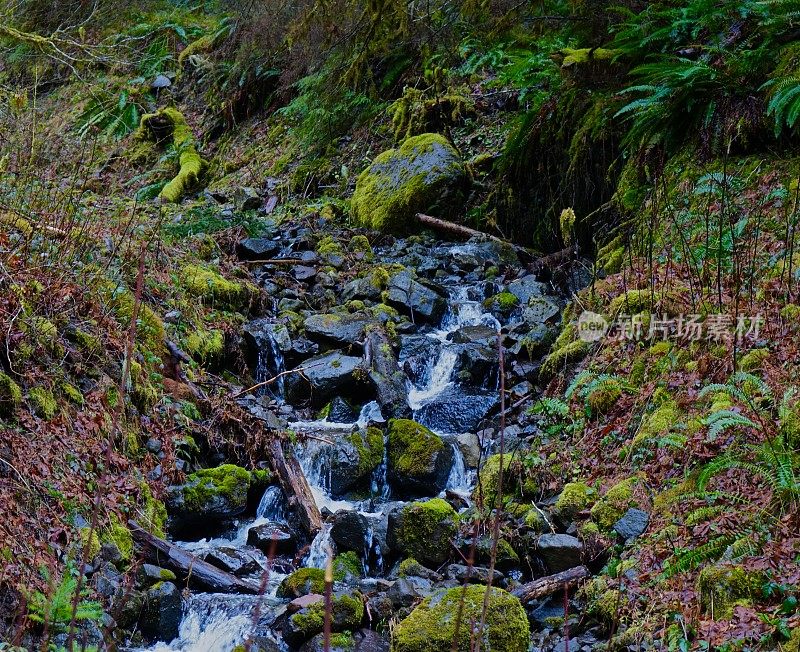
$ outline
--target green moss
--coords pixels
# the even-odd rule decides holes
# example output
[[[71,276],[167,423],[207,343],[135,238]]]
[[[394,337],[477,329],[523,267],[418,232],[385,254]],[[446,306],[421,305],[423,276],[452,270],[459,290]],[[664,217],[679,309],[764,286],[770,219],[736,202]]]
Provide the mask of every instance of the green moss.
[[[561,211],[559,218],[559,223],[562,239],[565,245],[569,246],[572,242],[574,238],[574,231],[577,220],[577,216],[572,208],[567,208]]]
[[[328,235],[323,237],[317,244],[316,251],[319,255],[324,257],[330,255],[343,256],[344,252],[341,244],[332,237]]]
[[[108,527],[103,536],[101,541],[113,543],[119,551],[124,562],[130,562],[133,557],[134,547],[132,535],[129,529],[122,523],[117,515],[113,513]],[[161,578],[165,580],[170,578]],[[174,580],[174,573],[172,578]]]
[[[140,498],[141,504],[137,513],[139,522],[142,527],[156,536],[163,538],[165,535],[165,528],[167,517],[166,507],[162,501],[155,498],[149,486],[144,481],[141,485]]]
[[[617,620],[621,602],[621,595],[618,589],[613,587],[607,576],[597,576],[588,581],[582,588],[580,594],[585,601],[587,614],[604,625],[609,626]]]
[[[349,652],[355,649],[355,640],[352,634],[348,632],[344,632],[342,633],[333,633],[330,638],[332,652]]]
[[[785,320],[792,323],[797,323],[800,319],[800,306],[795,304],[788,304],[782,308],[780,312],[781,317]]]
[[[633,289],[625,292],[614,298],[609,305],[608,312],[613,318],[621,313],[629,315],[639,314],[644,311],[649,311],[652,307],[652,297],[650,289]]]
[[[374,253],[367,237],[363,235],[355,235],[349,240],[348,247],[349,251],[356,253],[361,253],[366,254],[368,258]]]
[[[191,294],[207,302],[237,310],[245,307],[257,295],[257,290],[248,284],[240,283],[226,279],[213,269],[196,265],[186,265],[181,272],[181,279],[184,286]]]
[[[562,68],[568,68],[573,66],[577,66],[597,61],[609,62],[617,55],[618,51],[616,50],[601,48],[583,48],[577,49],[567,48],[563,48],[560,53],[563,55]]]
[[[473,490],[472,499],[478,501],[482,495],[482,501],[485,508],[493,510],[497,502],[500,477],[500,455],[496,454],[489,457],[485,462],[479,473],[479,482]],[[504,493],[508,493],[512,483],[507,472],[512,462],[512,456],[506,453],[503,457],[503,468],[504,474],[503,479],[504,489]]]
[[[293,598],[313,593],[320,594],[324,594],[325,590],[325,574],[324,570],[315,568],[302,568],[293,572],[284,579],[278,589],[277,593],[278,597]]]
[[[88,554],[86,558],[90,561],[95,559],[99,555],[101,548],[101,543],[96,531],[92,531],[90,527],[83,527],[79,529],[80,543],[79,555],[83,555],[83,551],[88,545]]]
[[[700,573],[697,580],[697,590],[700,600],[701,608],[715,619],[722,620],[730,619],[733,615],[733,610],[736,605],[751,606],[752,602],[760,593],[763,578],[760,573],[749,572],[740,566],[723,565],[707,566]]]
[[[136,336],[137,344],[155,355],[162,355],[165,351],[164,343],[166,338],[164,324],[156,313],[146,304],[140,302],[136,324]],[[135,298],[133,294],[122,286],[109,281],[101,287],[101,292],[108,301],[119,324],[124,329],[129,328],[135,307]]]
[[[77,405],[84,405],[84,397],[78,388],[65,381],[60,384],[60,391],[69,401]]]
[[[435,459],[438,452],[444,449],[445,445],[444,441],[424,426],[414,421],[406,419],[390,419],[388,426],[388,464],[396,473],[411,477],[419,477],[430,473],[433,468]]]
[[[643,384],[645,380],[647,369],[647,363],[644,356],[637,356],[632,363],[630,372],[628,378],[630,383],[635,386],[639,386]]]
[[[364,431],[359,431],[352,433],[349,437],[349,441],[355,448],[359,455],[358,468],[358,473],[359,477],[366,476],[381,464],[384,454],[384,439],[382,431],[379,428],[370,426]]]
[[[528,510],[523,517],[523,521],[525,525],[533,530],[534,532],[541,533],[547,531],[548,525],[540,510],[534,507]]]
[[[427,209],[441,197],[442,191],[454,180],[464,176],[464,168],[455,149],[443,136],[436,134],[422,134],[406,140],[399,148],[386,151],[377,156],[370,166],[359,175],[351,203],[351,207],[355,220],[362,225],[378,230],[397,232],[406,232],[411,230],[415,224],[414,215]],[[440,165],[426,166],[417,161],[422,153],[441,161]]]
[[[690,512],[685,519],[685,525],[691,527],[713,519],[723,511],[721,506],[709,506],[707,507],[701,507]]]
[[[224,344],[225,340],[223,331],[215,329],[209,331],[201,329],[194,332],[187,337],[184,342],[185,349],[192,357],[201,362],[206,362],[219,359],[224,351]]]
[[[586,396],[586,403],[590,409],[593,416],[602,415],[608,413],[622,395],[622,390],[619,381],[610,378],[608,381],[601,383],[592,391]]]
[[[427,569],[415,559],[412,557],[408,557],[401,562],[398,567],[398,576],[403,577],[420,576],[425,575]]]
[[[800,627],[797,627],[792,630],[789,641],[783,643],[780,647],[780,652],[800,652]]]
[[[99,337],[85,331],[78,329],[76,329],[69,335],[82,350],[88,353],[94,353],[99,352],[102,348],[102,343]]]
[[[331,606],[331,632],[338,632],[352,631],[358,628],[364,616],[364,603],[360,598],[346,594],[332,595]],[[290,617],[294,629],[304,632],[303,638],[309,638],[322,631],[324,626],[325,612],[325,603],[320,601],[304,609]]]
[[[21,323],[22,328],[36,345],[41,347],[56,357],[62,357],[64,354],[64,350],[59,341],[59,336],[58,331],[53,322],[43,317],[35,316],[28,318]]]
[[[608,491],[591,509],[591,516],[601,529],[607,531],[621,518],[630,507],[634,506],[633,495],[633,489],[639,478],[633,477],[622,481],[612,487]]]
[[[457,640],[457,651],[466,652],[472,649],[474,623],[480,623],[487,586],[472,585],[465,588],[459,587],[452,588],[443,593],[427,598],[392,631],[391,652],[440,652],[450,649],[453,639]],[[517,598],[499,588],[492,587],[489,593],[485,635],[486,649],[507,652],[527,652],[530,644],[530,629],[525,611]],[[457,614],[461,608],[461,617],[458,631],[456,631]]]
[[[183,115],[174,108],[164,108],[153,114],[142,115],[138,137],[150,137],[153,133],[154,128],[158,131],[158,125],[166,124],[170,131],[174,147],[178,153],[179,161],[179,173],[164,186],[159,195],[162,200],[173,203],[178,202],[185,193],[197,184],[207,164],[200,156],[196,149],[194,137]]]
[[[556,502],[554,508],[555,511],[564,522],[569,522],[573,520],[578,513],[586,509],[591,505],[593,496],[595,492],[587,484],[580,482],[570,482],[565,485]]]
[[[232,464],[225,464],[214,468],[202,469],[189,475],[183,489],[183,498],[186,506],[190,512],[202,512],[207,504],[216,496],[223,496],[230,504],[245,507],[247,500],[247,495],[251,480],[251,474],[247,470]]]
[[[519,299],[515,295],[508,291],[504,291],[485,300],[484,306],[489,309],[496,309],[505,312],[510,312],[519,305]]]
[[[349,576],[357,579],[362,577],[363,573],[363,565],[357,554],[353,551],[349,551],[340,554],[335,557],[333,561],[333,576],[335,581],[343,581]]]
[[[750,372],[758,371],[762,368],[763,364],[770,356],[770,351],[765,348],[758,348],[750,351],[739,359],[739,367],[741,371]]]
[[[47,420],[52,419],[58,411],[58,405],[51,390],[43,387],[35,387],[28,392],[28,398],[35,413],[39,416]]]
[[[450,555],[450,541],[457,533],[459,517],[450,504],[438,497],[424,502],[414,502],[403,507],[395,535],[398,547],[406,554],[423,562],[438,565],[444,562]]]
[[[565,366],[579,361],[584,358],[590,349],[589,343],[582,340],[576,340],[560,348],[555,347],[545,360],[540,369],[539,375],[541,380],[548,380],[561,371]]]
[[[8,417],[14,413],[20,405],[22,401],[22,391],[19,385],[6,373],[0,371],[0,415]]]
[[[668,400],[663,403],[653,412],[643,420],[639,430],[631,442],[632,449],[635,450],[645,445],[650,441],[666,434],[679,425],[683,416],[681,411],[673,400]]]

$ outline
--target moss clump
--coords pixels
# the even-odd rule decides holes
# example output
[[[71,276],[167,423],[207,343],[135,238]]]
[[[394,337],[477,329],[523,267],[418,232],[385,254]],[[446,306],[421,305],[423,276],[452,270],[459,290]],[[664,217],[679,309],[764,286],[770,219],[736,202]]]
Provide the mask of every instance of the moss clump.
[[[567,48],[563,48],[560,52],[563,57],[561,68],[568,68],[598,61],[610,62],[617,54],[617,50],[601,48],[583,48],[577,49]]]
[[[163,538],[165,534],[165,528],[167,517],[166,507],[162,501],[154,497],[150,488],[146,483],[142,483],[140,492],[141,506],[137,513],[139,517],[139,524],[148,531],[157,536]]]
[[[439,652],[449,649],[456,638],[458,652],[468,652],[474,639],[473,624],[480,622],[487,587],[480,585],[472,585],[465,588],[456,587],[426,599],[392,631],[391,652]],[[530,642],[530,632],[528,620],[524,609],[517,598],[499,588],[491,587],[489,595],[484,636],[486,649],[507,652],[527,652]],[[463,609],[459,629],[456,633],[457,615],[463,600]]]
[[[0,371],[0,415],[8,417],[12,415],[22,402],[22,391],[19,385],[6,373]]]
[[[608,576],[597,576],[592,579],[581,588],[580,594],[585,601],[587,614],[604,625],[609,626],[617,620],[620,605],[621,595],[618,589],[613,588]]]
[[[136,324],[136,336],[137,344],[151,353],[159,356],[165,352],[165,329],[163,323],[156,313],[146,304],[140,302]],[[102,293],[109,303],[119,324],[125,329],[129,327],[134,311],[136,302],[133,294],[121,285],[110,282],[100,289]]]
[[[533,507],[527,511],[523,517],[523,523],[537,533],[542,533],[546,531],[548,527],[548,525],[544,517],[539,509]]]
[[[338,632],[352,631],[358,628],[364,616],[364,602],[358,597],[346,594],[332,595],[331,614],[331,632]],[[307,640],[324,629],[325,607],[324,601],[319,601],[290,616],[290,626],[293,631],[298,633],[298,639]]]
[[[333,561],[333,576],[335,581],[343,581],[348,577],[352,577],[357,579],[362,577],[363,573],[363,564],[357,555],[353,550],[340,554],[335,557]]]
[[[484,302],[484,306],[489,309],[496,309],[502,312],[510,312],[518,306],[519,300],[517,296],[508,291],[504,291],[489,298]]]
[[[356,253],[362,253],[369,257],[373,255],[373,250],[367,237],[363,235],[355,235],[349,240],[348,247],[349,251]]]
[[[582,340],[576,340],[560,348],[554,347],[552,351],[545,360],[540,369],[539,376],[541,380],[548,380],[557,374],[565,366],[579,361],[584,358],[590,349],[589,343]]]
[[[635,450],[652,440],[669,432],[679,424],[682,414],[676,403],[670,399],[663,403],[653,412],[643,420],[641,427],[631,442],[631,448]]]
[[[644,356],[637,356],[632,363],[628,378],[630,383],[635,386],[639,386],[644,383],[647,371],[647,363]]]
[[[227,279],[222,276],[215,270],[197,265],[186,265],[181,271],[181,279],[188,292],[204,301],[235,310],[245,307],[254,297],[257,291],[247,284],[235,282]]]
[[[596,492],[583,482],[570,482],[565,485],[556,502],[554,508],[555,512],[564,523],[569,522],[573,520],[578,513],[588,508],[592,502],[592,496]]]
[[[602,415],[608,413],[622,395],[622,389],[618,380],[610,379],[604,382],[599,383],[597,387],[588,394],[586,398],[586,403],[590,409],[592,415]]]
[[[638,314],[645,311],[649,311],[652,307],[652,297],[651,290],[647,289],[634,289],[627,291],[613,299],[609,306],[608,311],[611,316],[614,317],[621,313],[632,315]]]
[[[123,561],[127,563],[132,559],[133,555],[134,547],[132,535],[130,531],[120,520],[118,516],[115,514],[111,516],[109,525],[102,538],[103,542],[109,542],[114,544],[120,552]],[[165,580],[170,578],[161,578]]]
[[[369,427],[364,431],[359,431],[352,433],[349,437],[349,441],[355,448],[359,455],[358,468],[358,473],[359,477],[364,477],[371,473],[374,469],[380,465],[383,459],[384,451],[384,440],[382,431],[376,427]]]
[[[559,223],[562,239],[565,245],[569,246],[572,242],[574,237],[574,231],[577,220],[577,216],[572,208],[567,208],[561,211],[559,218]]]
[[[340,243],[331,236],[324,236],[317,244],[316,251],[321,257],[332,256],[343,256],[344,252]]]
[[[179,158],[179,173],[164,186],[159,195],[163,201],[174,203],[178,202],[185,193],[197,184],[206,166],[206,162],[201,157],[197,151],[194,138],[190,128],[183,115],[174,108],[164,108],[153,114],[147,114],[142,116],[138,133],[139,137],[149,138],[154,135],[157,140],[162,140],[168,132],[171,137]]]
[[[388,462],[391,469],[397,474],[413,478],[418,478],[432,473],[437,455],[445,446],[444,441],[423,425],[409,419],[390,419],[388,429]]]
[[[450,504],[438,497],[427,501],[411,503],[402,508],[394,535],[398,548],[406,554],[419,560],[423,563],[438,566],[450,557],[450,540],[457,534],[459,517]]]
[[[184,344],[187,353],[200,362],[207,362],[219,359],[224,351],[224,344],[225,340],[223,331],[215,329],[209,331],[201,329],[194,332],[187,337]]]
[[[64,355],[64,350],[59,341],[58,331],[53,322],[43,317],[33,316],[22,322],[22,328],[35,343],[56,357],[60,357]]]
[[[765,348],[758,348],[750,351],[739,360],[739,367],[741,371],[750,372],[758,371],[762,368],[763,364],[770,356],[770,351]]]
[[[102,342],[99,337],[85,331],[78,329],[71,332],[70,337],[82,350],[88,353],[95,353],[100,351],[102,347]]]
[[[288,598],[292,599],[312,593],[323,594],[325,590],[325,574],[324,570],[315,568],[302,568],[293,572],[282,581],[277,591],[278,597]]]
[[[734,606],[751,606],[753,599],[759,595],[763,579],[759,573],[748,572],[742,566],[717,565],[704,568],[700,573],[697,580],[697,589],[700,599],[701,608],[715,619],[724,620],[730,619],[733,615]]]
[[[788,304],[781,309],[780,314],[783,319],[790,322],[796,323],[800,318],[800,306],[795,304]]]
[[[83,551],[88,545],[88,554],[86,557],[89,561],[93,560],[99,555],[101,548],[101,543],[96,531],[92,531],[90,527],[82,527],[79,531],[80,540],[78,554],[75,558],[81,558],[83,555]]]
[[[60,384],[60,390],[64,397],[65,397],[71,402],[79,406],[84,404],[84,397],[78,388],[65,381]]]
[[[359,175],[351,203],[351,208],[356,221],[362,225],[373,229],[395,232],[406,232],[412,230],[415,213],[427,210],[439,201],[447,188],[457,183],[465,174],[464,167],[457,152],[443,136],[436,134],[422,134],[405,140],[399,148],[386,151],[377,156],[370,166]]]
[[[609,531],[633,504],[633,488],[639,480],[635,476],[622,481],[612,487],[608,491],[591,509],[591,517],[598,525],[601,530]]]
[[[397,573],[399,577],[424,576],[427,572],[427,569],[415,559],[411,557],[405,559],[399,564]]]
[[[58,405],[51,390],[43,387],[37,387],[30,390],[28,394],[28,398],[35,413],[39,416],[47,420],[52,419],[56,414],[58,410]]]
[[[491,509],[495,507],[498,495],[500,476],[500,455],[496,454],[489,457],[484,464],[479,473],[479,481],[474,490],[472,496],[473,500],[478,501],[482,495],[482,503],[486,508]],[[507,472],[512,462],[512,456],[506,453],[503,457],[503,468],[504,474],[503,478],[504,490],[507,493],[511,484],[509,476]]]
[[[186,484],[182,487],[182,493],[185,506],[191,512],[203,513],[217,497],[222,497],[231,508],[244,510],[252,475],[247,470],[232,464],[225,464],[218,467],[200,470],[188,476]]]

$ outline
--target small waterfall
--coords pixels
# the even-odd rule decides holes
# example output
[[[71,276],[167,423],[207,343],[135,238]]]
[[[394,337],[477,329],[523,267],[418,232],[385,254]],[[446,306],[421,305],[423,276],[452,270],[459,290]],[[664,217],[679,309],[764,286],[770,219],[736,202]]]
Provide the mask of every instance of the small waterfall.
[[[278,486],[271,486],[267,488],[260,501],[256,511],[256,518],[275,522],[286,523],[288,519],[286,501],[282,491]]]
[[[285,371],[285,366],[283,354],[275,339],[271,334],[267,334],[263,340],[258,352],[255,373],[255,379],[257,383],[262,383],[274,377],[278,379],[269,385],[264,385],[257,390],[258,395],[263,396],[269,394],[278,399],[283,400],[285,393],[284,376],[279,375]]]
[[[376,401],[370,401],[363,406],[360,412],[356,425],[360,428],[366,427],[371,423],[381,423],[386,422],[379,405]]]
[[[383,573],[384,569],[383,559],[379,542],[374,535],[374,532],[371,520],[367,519],[367,529],[365,534],[363,555],[364,569],[368,577],[376,577]]]
[[[446,489],[460,494],[470,494],[473,485],[475,481],[475,472],[467,470],[464,458],[458,446],[451,444],[454,454],[453,463],[448,480],[446,485]]]
[[[329,551],[332,547],[331,532],[331,524],[326,523],[311,543],[307,556],[304,562],[304,566],[325,569],[329,556]]]
[[[426,403],[440,394],[451,384],[451,379],[457,360],[457,354],[453,349],[444,347],[442,350],[432,369],[430,376],[425,386],[418,388],[413,386],[409,389],[408,396],[408,401],[412,410],[418,410]]]
[[[383,456],[380,464],[373,471],[371,482],[371,493],[373,500],[377,500],[381,502],[385,502],[389,500],[391,492],[387,477],[388,469],[388,437],[384,434]]]

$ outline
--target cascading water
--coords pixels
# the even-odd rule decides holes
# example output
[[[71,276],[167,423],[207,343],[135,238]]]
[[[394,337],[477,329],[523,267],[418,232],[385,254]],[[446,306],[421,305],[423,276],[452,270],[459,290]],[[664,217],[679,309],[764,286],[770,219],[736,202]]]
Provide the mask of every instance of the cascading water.
[[[285,364],[283,354],[274,337],[270,334],[266,334],[258,351],[256,366],[254,375],[257,384],[262,383],[273,377],[277,379],[268,385],[262,385],[257,391],[257,395],[263,396],[270,393],[275,399],[283,400],[285,393],[285,378],[281,375],[285,370]]]

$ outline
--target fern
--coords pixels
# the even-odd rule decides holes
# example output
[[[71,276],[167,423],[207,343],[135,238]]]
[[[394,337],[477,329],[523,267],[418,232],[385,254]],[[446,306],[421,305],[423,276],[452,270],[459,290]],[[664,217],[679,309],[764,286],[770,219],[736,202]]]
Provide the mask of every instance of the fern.
[[[727,409],[715,411],[704,420],[704,424],[709,426],[709,430],[707,439],[714,442],[719,435],[730,429],[737,428],[752,428],[758,430],[760,426],[740,413]]]
[[[694,548],[677,549],[674,553],[673,558],[666,562],[662,576],[667,579],[679,573],[692,570],[709,561],[716,561],[736,538],[728,533],[716,537]]]
[[[73,576],[68,568],[50,596],[36,590],[28,599],[28,617],[34,622],[59,627],[67,624],[72,620],[73,604],[77,590],[78,580]],[[103,614],[102,607],[99,602],[86,600],[82,597],[88,592],[84,589],[78,599],[75,614],[75,620],[99,620]]]

